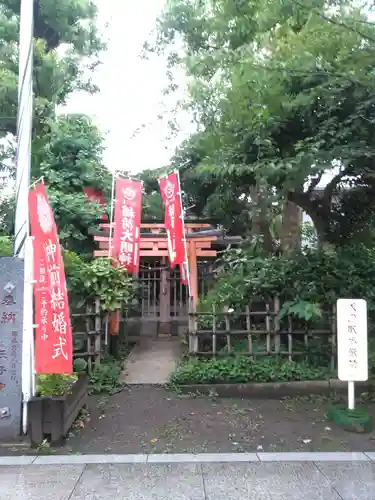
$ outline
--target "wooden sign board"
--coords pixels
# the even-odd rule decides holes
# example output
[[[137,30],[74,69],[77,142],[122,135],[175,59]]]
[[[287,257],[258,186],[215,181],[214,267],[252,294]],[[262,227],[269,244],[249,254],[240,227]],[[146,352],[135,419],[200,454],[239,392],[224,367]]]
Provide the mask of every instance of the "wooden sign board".
[[[338,376],[340,380],[350,382],[368,381],[368,351],[367,328],[367,305],[365,300],[361,299],[339,299],[337,302],[337,341],[338,347],[337,351],[338,357]]]

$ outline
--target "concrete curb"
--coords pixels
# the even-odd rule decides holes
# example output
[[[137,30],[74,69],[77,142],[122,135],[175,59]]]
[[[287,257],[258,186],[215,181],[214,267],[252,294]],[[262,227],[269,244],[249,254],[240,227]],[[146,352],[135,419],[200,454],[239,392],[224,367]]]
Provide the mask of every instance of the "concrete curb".
[[[234,384],[196,384],[179,386],[179,390],[184,394],[191,394],[198,393],[204,395],[210,395],[214,393],[221,397],[237,397],[257,399],[279,399],[284,397],[303,396],[314,394],[324,395],[326,396],[332,394],[333,392],[346,393],[348,384],[337,379],[323,381],[300,381],[273,383],[256,383]],[[370,382],[357,383],[356,387],[358,391],[366,392],[373,388]]]
[[[375,462],[375,452],[364,453],[360,452],[278,452],[271,453],[264,452],[260,453],[226,453],[178,454],[154,454],[146,455],[140,454],[108,455],[60,455],[4,457],[0,457],[0,467],[5,466],[31,466],[68,465],[113,464],[148,464],[152,465],[159,464],[204,463],[254,463],[277,462],[334,462],[338,463],[351,462]]]

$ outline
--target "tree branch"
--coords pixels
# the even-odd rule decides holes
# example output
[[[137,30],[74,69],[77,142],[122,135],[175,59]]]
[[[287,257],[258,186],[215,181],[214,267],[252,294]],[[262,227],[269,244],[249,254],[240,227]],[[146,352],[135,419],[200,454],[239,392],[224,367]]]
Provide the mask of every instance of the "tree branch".
[[[321,180],[323,175],[324,171],[320,171],[312,180],[308,188],[308,193],[312,193]]]
[[[364,39],[373,43],[375,43],[375,39],[356,29],[344,23],[337,21],[334,19],[323,14],[315,9],[312,9],[297,0],[293,0],[293,3],[299,6],[304,10],[308,10],[313,13],[319,17],[323,20],[333,25],[340,27],[360,36]]]
[[[311,201],[308,193],[293,191],[289,191],[287,195],[287,200],[294,203],[304,210],[304,211],[310,215],[313,210],[313,205],[312,201]]]
[[[325,204],[329,205],[331,202],[332,197],[333,193],[337,186],[345,175],[346,174],[345,170],[343,170],[340,172],[335,176],[333,178],[327,185],[324,189],[323,199]]]

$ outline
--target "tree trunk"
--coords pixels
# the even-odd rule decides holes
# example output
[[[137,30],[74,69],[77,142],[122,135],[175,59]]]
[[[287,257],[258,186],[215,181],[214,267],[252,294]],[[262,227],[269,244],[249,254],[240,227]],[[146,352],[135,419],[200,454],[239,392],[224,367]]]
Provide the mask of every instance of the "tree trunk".
[[[252,209],[252,230],[251,232],[252,236],[262,236],[262,248],[266,254],[272,254],[274,246],[272,235],[270,229],[270,225],[268,217],[268,211],[267,194],[262,191],[258,186],[251,188],[250,193],[253,208]]]
[[[307,214],[309,215],[314,225],[316,231],[317,237],[318,248],[325,250],[331,249],[334,245],[330,240],[329,242],[328,236],[327,219],[326,219],[315,212],[311,212]]]
[[[280,237],[281,247],[283,254],[288,255],[301,248],[301,219],[302,211],[296,204],[290,201],[285,201],[283,205],[282,221],[282,225]]]
[[[330,214],[329,208],[319,199],[311,200],[311,195],[306,192],[302,193],[300,192],[290,191],[288,194],[288,200],[294,203],[310,217],[314,225],[317,234],[318,246],[321,248],[331,248],[332,245],[328,238],[329,231],[328,230],[328,222]]]

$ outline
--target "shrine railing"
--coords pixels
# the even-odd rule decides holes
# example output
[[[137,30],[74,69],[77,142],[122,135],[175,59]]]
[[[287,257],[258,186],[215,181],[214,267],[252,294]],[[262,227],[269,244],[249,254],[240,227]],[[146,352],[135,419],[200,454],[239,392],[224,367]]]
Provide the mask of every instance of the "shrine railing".
[[[138,279],[140,291],[139,300],[139,316],[143,318],[158,319],[161,315],[161,311],[164,306],[165,321],[179,320],[188,322],[188,311],[189,305],[188,288],[181,283],[180,272],[178,268],[170,270],[168,264],[159,259],[151,259],[147,261],[142,260]],[[198,290],[199,296],[204,296],[210,288],[213,281],[212,261],[197,261],[198,275]]]

